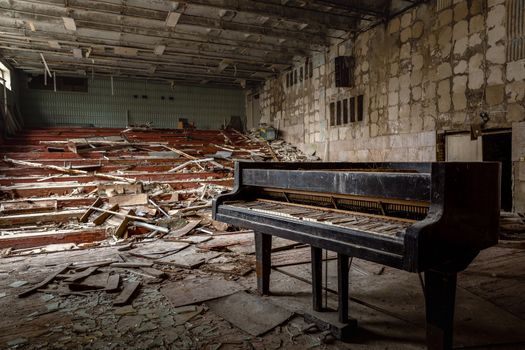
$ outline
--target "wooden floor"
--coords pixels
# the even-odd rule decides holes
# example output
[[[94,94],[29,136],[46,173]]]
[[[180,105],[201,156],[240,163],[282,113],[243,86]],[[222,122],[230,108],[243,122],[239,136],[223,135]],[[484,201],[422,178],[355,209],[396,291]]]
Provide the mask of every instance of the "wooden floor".
[[[113,307],[103,292],[87,296],[62,296],[40,293],[19,300],[15,293],[23,288],[9,286],[16,281],[37,281],[56,265],[61,263],[115,257],[120,253],[114,248],[100,248],[88,250],[3,259],[0,271],[3,277],[0,282],[0,305],[3,315],[0,319],[0,347],[21,343],[20,348],[47,348],[54,344],[57,348],[106,347],[113,341],[115,348],[167,348],[214,349],[220,344],[220,349],[276,349],[324,348],[329,349],[424,349],[424,303],[418,276],[359,260],[353,261],[350,279],[350,314],[359,321],[359,331],[350,343],[320,344],[320,333],[306,334],[296,330],[306,326],[300,315],[311,307],[310,285],[288,275],[293,275],[309,280],[311,267],[307,264],[277,268],[286,273],[273,271],[271,289],[273,294],[269,299],[277,305],[296,312],[296,316],[282,326],[261,337],[253,337],[232,326],[209,310],[190,321],[190,326],[175,326],[165,319],[177,318],[177,312],[158,291],[162,285],[174,286],[185,281],[208,277],[211,273],[200,270],[170,270],[170,278],[159,285],[146,283],[130,309]],[[525,349],[525,251],[494,247],[483,252],[466,271],[460,274],[458,281],[455,333],[455,349]],[[255,277],[253,272],[245,277],[234,278],[251,291],[255,289]],[[336,290],[335,261],[329,261],[328,287]],[[328,305],[336,306],[336,297],[329,292]],[[141,327],[126,326],[128,322],[136,322]]]

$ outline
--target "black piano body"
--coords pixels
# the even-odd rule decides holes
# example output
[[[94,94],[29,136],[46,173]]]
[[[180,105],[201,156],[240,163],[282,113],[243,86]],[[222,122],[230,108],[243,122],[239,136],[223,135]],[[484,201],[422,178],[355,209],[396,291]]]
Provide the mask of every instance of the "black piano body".
[[[452,332],[457,272],[464,270],[481,250],[497,244],[499,231],[500,199],[500,164],[494,162],[374,163],[283,163],[239,162],[235,164],[235,183],[233,192],[216,197],[213,204],[213,219],[255,231],[258,289],[261,294],[269,294],[269,278],[271,267],[271,239],[273,235],[310,245],[312,249],[313,308],[318,311],[322,310],[321,249],[327,249],[338,253],[339,322],[348,322],[348,258],[355,257],[412,272],[425,272],[425,293],[427,316],[427,344],[429,348],[450,348],[452,344]]]

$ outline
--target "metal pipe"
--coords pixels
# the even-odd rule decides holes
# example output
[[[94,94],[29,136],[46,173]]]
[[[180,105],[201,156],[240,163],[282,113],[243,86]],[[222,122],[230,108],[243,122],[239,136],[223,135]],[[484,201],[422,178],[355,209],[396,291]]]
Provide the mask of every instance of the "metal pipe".
[[[50,78],[52,75],[50,71],[44,56],[42,52],[40,52],[40,56],[42,60],[46,71]]]

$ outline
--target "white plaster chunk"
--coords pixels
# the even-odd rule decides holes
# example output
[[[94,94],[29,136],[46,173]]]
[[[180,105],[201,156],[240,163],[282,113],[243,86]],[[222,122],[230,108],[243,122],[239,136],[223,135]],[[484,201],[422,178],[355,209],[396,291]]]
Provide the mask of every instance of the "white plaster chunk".
[[[464,20],[462,20],[454,25],[453,32],[453,39],[456,40],[466,37],[468,34],[468,21]]]
[[[487,16],[487,26],[490,28],[503,24],[505,17],[505,6],[501,5],[497,5],[497,6],[491,8]]]
[[[487,50],[486,57],[489,62],[497,64],[504,64],[506,61],[506,53],[505,46],[503,45],[497,45],[499,46],[495,46],[491,47]]]
[[[464,55],[468,47],[469,42],[469,38],[467,36],[456,41],[454,45],[454,54],[459,55]]]
[[[469,25],[469,31],[471,34],[476,33],[482,31],[485,27],[484,21],[484,17],[481,15],[476,15],[478,16],[471,17]]]
[[[501,65],[494,65],[489,67],[489,75],[487,79],[487,84],[490,85],[494,85],[503,84],[504,82],[503,73],[503,69]]]
[[[449,62],[444,62],[437,67],[437,79],[440,80],[450,77],[452,74],[452,70]]]
[[[405,28],[409,27],[412,21],[412,14],[411,12],[407,12],[403,14],[401,18],[401,28]]]
[[[461,74],[466,72],[467,68],[468,65],[466,60],[462,60],[458,62],[454,68],[454,74]]]
[[[468,88],[472,90],[478,89],[482,87],[484,80],[484,74],[482,70],[473,70],[475,71],[470,71],[468,79]]]
[[[518,81],[525,80],[525,59],[521,60],[508,62],[506,68],[507,76],[507,80],[511,82],[514,81]]]
[[[458,75],[453,77],[453,85],[452,90],[454,93],[463,92],[466,90],[468,78],[466,75]]]

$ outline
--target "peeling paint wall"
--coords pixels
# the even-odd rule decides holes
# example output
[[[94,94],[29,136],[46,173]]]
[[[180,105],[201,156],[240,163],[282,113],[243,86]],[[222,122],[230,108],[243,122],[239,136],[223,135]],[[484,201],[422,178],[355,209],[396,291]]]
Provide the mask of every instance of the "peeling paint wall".
[[[88,78],[88,92],[73,92],[45,90],[33,90],[27,88],[27,76],[23,75],[21,85],[21,93],[24,103],[21,107],[26,125],[32,127],[66,125],[93,125],[97,127],[110,127],[123,128],[129,124],[143,124],[151,121],[156,128],[177,128],[178,118],[185,118],[194,122],[198,129],[218,129],[233,116],[245,117],[244,90],[238,89],[176,85],[172,89],[169,83],[165,83],[135,79],[114,79],[113,96],[110,78],[102,77]]]
[[[485,128],[512,128],[515,123],[525,120],[525,60],[507,61],[507,19],[506,2],[515,0],[471,0],[450,2],[450,6],[437,10],[435,0],[425,3],[391,20],[387,26],[378,26],[344,43],[332,46],[327,53],[313,57],[314,67],[312,79],[304,80],[291,87],[286,87],[286,74],[266,82],[261,92],[262,121],[271,123],[282,131],[284,138],[310,153],[315,152],[327,161],[435,161],[440,148],[440,135],[452,131],[470,131],[470,126],[481,122],[479,112],[489,112],[489,120]],[[364,121],[329,127],[329,103],[364,94]],[[341,55],[355,56],[355,88],[334,88],[334,58]],[[525,181],[523,158],[515,158],[515,207],[525,208],[524,187],[519,181]]]

